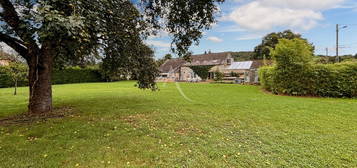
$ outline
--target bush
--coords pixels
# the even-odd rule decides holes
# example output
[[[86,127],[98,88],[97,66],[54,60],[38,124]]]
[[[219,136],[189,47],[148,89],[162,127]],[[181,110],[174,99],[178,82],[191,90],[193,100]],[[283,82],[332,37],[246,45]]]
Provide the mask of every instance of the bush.
[[[85,68],[73,67],[67,67],[67,68],[60,70],[54,70],[53,74],[52,75],[52,84],[61,84],[78,83],[99,82],[103,82],[102,77],[100,72],[98,68],[90,67]],[[0,88],[13,87],[14,83],[11,77],[9,66],[0,66]],[[28,80],[26,77],[22,77],[18,82],[18,86],[28,86]]]
[[[203,81],[207,80],[208,76],[209,76],[209,72],[213,66],[211,65],[202,65],[198,66],[190,66],[190,67],[196,75],[197,74]]]
[[[15,86],[15,82],[12,77],[12,71],[10,67],[11,66],[0,66],[0,88],[4,88],[13,87]],[[22,86],[27,86],[28,84],[28,80],[26,76],[27,75],[22,75],[18,77],[17,81],[17,85],[21,87]]]
[[[218,72],[220,71],[215,71],[214,74],[214,81],[222,81],[224,78],[224,73]]]
[[[272,52],[276,65],[272,67],[262,67],[259,71],[261,85],[267,90],[277,94],[300,95],[308,95],[328,97],[357,97],[357,62],[348,62],[336,64],[312,64],[312,54],[311,49],[307,42],[298,39],[288,40],[280,40],[280,42]]]
[[[90,67],[85,68],[75,67],[67,67],[67,68],[60,70],[55,70],[53,73],[52,80],[52,84],[60,84],[79,83],[100,82],[103,81],[101,74],[98,68]]]
[[[311,91],[312,94],[315,95],[327,97],[357,97],[357,62],[345,62],[338,64],[316,65],[313,66],[311,72],[310,71],[311,80],[313,83],[314,88]]]
[[[322,64],[312,65],[308,70],[303,73],[304,76],[302,80],[300,79],[295,79],[291,78],[287,79],[283,79],[277,71],[276,67],[263,67],[259,69],[260,82],[263,88],[276,94],[301,95],[305,95],[327,97],[357,97],[357,63],[349,62],[344,63],[336,64]],[[280,83],[288,83],[291,85],[283,85]]]
[[[259,73],[260,83],[261,85],[265,90],[272,91],[273,83],[274,85],[273,80],[273,75],[275,68],[271,66],[264,66],[266,67],[262,67],[259,69]]]

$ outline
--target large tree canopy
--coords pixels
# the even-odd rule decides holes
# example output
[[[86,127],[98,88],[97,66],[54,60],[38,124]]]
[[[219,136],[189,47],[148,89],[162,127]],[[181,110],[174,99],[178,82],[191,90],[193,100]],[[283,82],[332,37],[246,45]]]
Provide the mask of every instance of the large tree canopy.
[[[52,110],[52,98],[51,75],[53,66],[67,63],[74,64],[79,62],[103,60],[102,68],[111,73],[120,73],[124,75],[136,74],[139,88],[156,89],[154,81],[157,70],[153,57],[152,51],[142,41],[151,34],[155,34],[159,31],[167,31],[173,35],[172,49],[180,56],[186,56],[190,54],[188,50],[191,45],[198,42],[204,29],[208,29],[214,21],[214,14],[217,10],[217,4],[225,0],[144,0],[138,1],[118,0],[0,0],[0,40],[18,52],[26,61],[29,67],[29,80],[30,94],[29,113],[45,113]]]
[[[263,59],[264,57],[267,59],[272,59],[270,51],[271,49],[275,49],[275,47],[279,42],[279,40],[283,39],[287,39],[291,40],[297,38],[297,39],[301,39],[307,42],[307,40],[303,38],[302,38],[300,34],[294,33],[290,30],[286,30],[282,32],[274,32],[269,34],[264,37],[263,38],[262,43],[255,47],[254,52],[254,59]],[[313,46],[312,48],[312,52],[314,50]]]

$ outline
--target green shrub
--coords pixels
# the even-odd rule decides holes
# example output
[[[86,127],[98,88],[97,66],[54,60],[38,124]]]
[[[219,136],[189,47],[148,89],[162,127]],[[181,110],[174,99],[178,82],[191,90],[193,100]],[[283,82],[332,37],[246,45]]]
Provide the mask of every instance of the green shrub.
[[[357,97],[357,63],[351,62],[344,62],[346,63],[332,64],[319,64],[313,65],[307,70],[302,73],[303,78],[301,79],[286,78],[280,77],[281,73],[277,73],[276,67],[264,67],[260,68],[259,72],[260,82],[263,88],[276,94],[301,95],[306,95],[326,97]],[[291,85],[281,85],[281,83],[288,83]],[[305,80],[306,82],[302,81]]]
[[[54,70],[54,71],[52,75],[52,84],[60,84],[79,83],[99,82],[103,82],[102,77],[99,68],[89,67],[85,68],[75,67],[67,67],[67,68],[60,70]],[[0,88],[13,87],[14,83],[11,77],[11,72],[9,66],[0,66]],[[22,77],[18,82],[18,86],[28,86],[28,80],[26,77]]]
[[[12,77],[12,72],[10,66],[0,66],[0,88],[4,88],[13,87],[15,86],[15,82]],[[17,80],[18,80],[17,83],[18,86],[27,86],[28,84],[28,80],[26,76],[27,75],[22,75],[24,76],[19,76]]]
[[[259,69],[260,80],[262,87],[267,90],[277,94],[300,95],[308,95],[328,97],[357,97],[357,62],[347,62],[336,64],[312,64],[312,55],[310,47],[307,42],[298,39],[288,40],[285,39],[280,41],[276,48],[272,52],[276,65],[272,67],[263,67]]]
[[[314,87],[311,91],[312,94],[327,97],[357,97],[357,63],[353,62],[346,62],[338,64],[332,64],[320,65],[322,64],[314,65],[312,68],[310,76]]]
[[[214,80],[217,81],[222,81],[224,78],[224,73],[218,72],[220,71],[215,71],[214,74]]]
[[[202,65],[198,66],[190,66],[190,67],[196,75],[197,74],[203,81],[207,80],[208,76],[209,76],[209,72],[213,66],[211,65]]]
[[[79,83],[100,82],[103,81],[101,74],[98,68],[89,67],[85,68],[75,67],[67,67],[67,68],[60,70],[56,70],[53,72],[52,83],[53,84],[60,84]]]
[[[260,83],[263,87],[265,89],[269,91],[272,91],[273,83],[273,75],[275,68],[276,67],[268,66],[264,66],[259,69],[259,73]]]

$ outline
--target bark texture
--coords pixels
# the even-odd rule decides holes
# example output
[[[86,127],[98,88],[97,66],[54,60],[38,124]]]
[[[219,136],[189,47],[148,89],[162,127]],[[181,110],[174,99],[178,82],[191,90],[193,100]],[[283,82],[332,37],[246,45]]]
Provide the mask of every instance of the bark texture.
[[[47,113],[52,111],[52,88],[51,79],[53,59],[53,54],[52,50],[50,46],[44,46],[39,53],[37,52],[31,53],[29,54],[34,54],[29,58],[31,58],[28,63],[29,67],[29,85],[30,93],[28,110],[30,114],[40,114]]]

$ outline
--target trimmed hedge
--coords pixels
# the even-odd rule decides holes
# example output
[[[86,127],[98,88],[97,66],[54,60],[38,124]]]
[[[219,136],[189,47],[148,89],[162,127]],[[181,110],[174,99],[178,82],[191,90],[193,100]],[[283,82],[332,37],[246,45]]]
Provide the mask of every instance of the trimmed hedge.
[[[99,69],[90,67],[86,68],[72,67],[68,67],[62,70],[55,70],[52,75],[52,84],[61,84],[80,83],[97,82],[101,82],[103,81],[102,76]],[[0,88],[2,88],[13,87],[14,85],[13,80],[12,82],[11,77],[9,74],[9,70],[7,66],[0,66]],[[18,86],[27,86],[28,84],[28,79],[24,78],[20,80],[19,79]]]
[[[357,63],[353,62],[344,62],[346,63],[332,64],[322,64],[312,65],[303,70],[299,72],[294,72],[297,74],[293,75],[288,72],[284,72],[275,67],[264,67],[260,68],[259,73],[260,77],[260,81],[263,88],[276,94],[301,95],[306,95],[326,97],[357,97]]]
[[[103,81],[102,78],[102,76],[99,70],[100,69],[90,67],[86,68],[72,67],[68,67],[62,70],[57,70],[53,72],[52,80],[52,84],[61,84],[80,83],[101,82]]]

